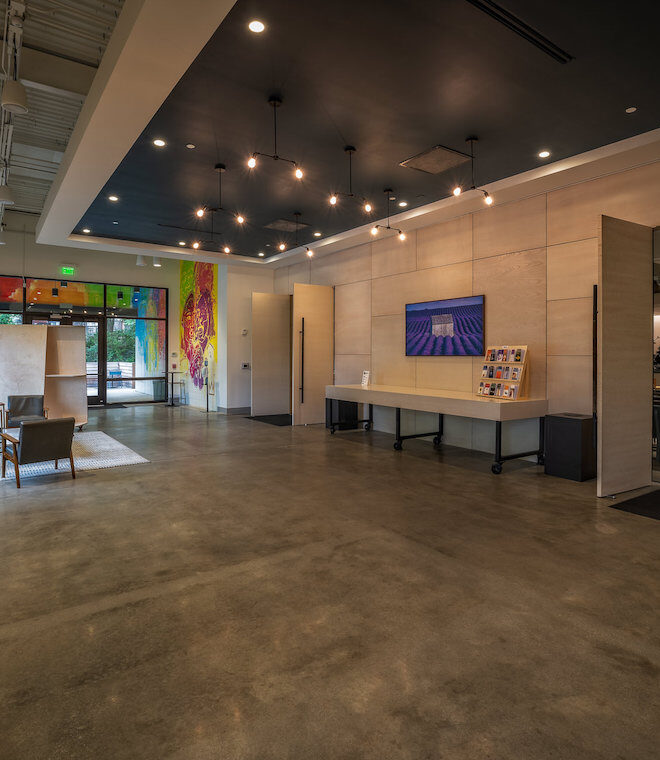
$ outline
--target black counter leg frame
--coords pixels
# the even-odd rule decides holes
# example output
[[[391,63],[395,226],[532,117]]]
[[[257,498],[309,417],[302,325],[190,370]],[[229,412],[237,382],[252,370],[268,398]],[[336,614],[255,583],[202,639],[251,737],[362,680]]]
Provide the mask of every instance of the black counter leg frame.
[[[496,421],[495,436],[495,457],[491,469],[494,475],[501,474],[504,462],[509,460],[531,456],[536,456],[538,465],[544,464],[544,429],[545,417],[539,417],[539,445],[538,450],[505,455],[502,455],[502,421]]]
[[[373,426],[373,404],[369,404],[368,418],[363,420],[356,420],[346,424],[364,424],[364,430],[369,431]],[[330,418],[329,425],[331,434],[334,434],[336,429],[341,429],[341,423],[333,421],[332,414],[333,407],[330,403]]]
[[[404,435],[401,434],[401,408],[396,407],[396,424],[395,441],[392,447],[398,451],[402,450],[404,440],[434,436],[433,443],[436,446],[442,442],[444,417],[442,413],[438,415],[438,427],[437,431]]]

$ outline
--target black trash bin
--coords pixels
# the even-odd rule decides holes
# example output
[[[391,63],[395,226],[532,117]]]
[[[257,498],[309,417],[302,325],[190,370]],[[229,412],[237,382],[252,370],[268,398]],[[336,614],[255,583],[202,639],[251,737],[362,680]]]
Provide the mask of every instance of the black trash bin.
[[[584,481],[596,477],[596,453],[593,416],[568,413],[562,413],[545,416],[545,474],[577,481]]]

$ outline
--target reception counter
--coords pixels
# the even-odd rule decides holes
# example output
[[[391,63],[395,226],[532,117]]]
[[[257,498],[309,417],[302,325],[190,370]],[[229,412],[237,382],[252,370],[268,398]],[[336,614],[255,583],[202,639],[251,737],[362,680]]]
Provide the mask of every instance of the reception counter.
[[[365,404],[369,405],[369,419],[364,421],[368,430],[373,424],[373,405],[396,408],[396,429],[394,445],[395,450],[401,450],[404,439],[434,436],[434,444],[439,445],[442,439],[444,415],[495,421],[495,458],[491,468],[494,474],[501,474],[503,461],[535,455],[540,465],[543,461],[544,417],[547,411],[547,399],[530,399],[508,400],[497,398],[484,398],[468,392],[413,388],[383,385],[327,385],[326,398]],[[503,455],[501,443],[502,422],[527,419],[539,418],[539,446],[537,450]],[[401,435],[400,413],[402,408],[438,414],[438,430],[410,435]],[[333,434],[337,426],[330,418],[329,423],[330,430]]]

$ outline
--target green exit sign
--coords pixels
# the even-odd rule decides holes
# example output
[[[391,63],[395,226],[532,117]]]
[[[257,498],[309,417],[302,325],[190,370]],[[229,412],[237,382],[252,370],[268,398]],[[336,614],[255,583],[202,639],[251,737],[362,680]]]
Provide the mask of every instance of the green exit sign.
[[[61,269],[61,274],[65,276],[75,276],[75,267],[71,266],[62,266]]]

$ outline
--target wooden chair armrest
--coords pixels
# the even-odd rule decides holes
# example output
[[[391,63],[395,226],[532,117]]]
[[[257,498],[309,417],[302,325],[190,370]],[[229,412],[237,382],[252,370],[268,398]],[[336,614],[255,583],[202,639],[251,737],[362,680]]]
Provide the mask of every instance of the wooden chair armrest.
[[[10,442],[15,444],[19,444],[19,440],[13,436],[6,432],[2,431],[0,431],[0,437]]]

